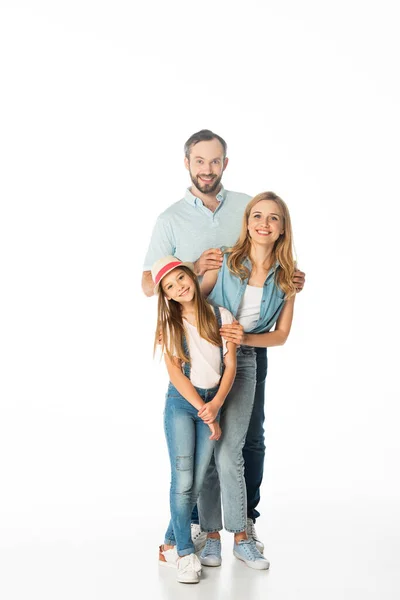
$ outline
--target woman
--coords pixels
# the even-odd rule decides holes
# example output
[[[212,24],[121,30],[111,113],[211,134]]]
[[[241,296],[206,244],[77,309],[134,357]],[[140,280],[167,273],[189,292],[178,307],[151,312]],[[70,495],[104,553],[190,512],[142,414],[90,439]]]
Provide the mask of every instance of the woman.
[[[226,251],[221,269],[206,272],[201,285],[203,292],[213,304],[224,306],[237,318],[237,323],[223,326],[220,331],[224,339],[240,345],[237,351],[237,375],[221,414],[221,424],[224,434],[214,453],[221,489],[225,528],[235,534],[234,554],[251,568],[268,569],[269,563],[262,555],[254,537],[254,530],[249,532],[247,502],[258,503],[264,457],[263,421],[263,384],[266,373],[266,348],[284,344],[290,332],[296,290],[293,281],[295,266],[292,251],[292,235],[289,211],[282,199],[272,192],[265,192],[254,197],[246,207],[240,236],[234,247]],[[215,469],[211,464],[198,501],[201,529],[208,532],[206,545],[200,558],[203,565],[216,566],[221,565],[221,550],[219,532],[222,526],[219,491]],[[251,489],[246,491],[243,455],[246,451],[246,477],[259,473]],[[264,365],[257,374],[257,364]],[[256,378],[259,383],[256,391]],[[274,331],[269,331],[276,324]]]

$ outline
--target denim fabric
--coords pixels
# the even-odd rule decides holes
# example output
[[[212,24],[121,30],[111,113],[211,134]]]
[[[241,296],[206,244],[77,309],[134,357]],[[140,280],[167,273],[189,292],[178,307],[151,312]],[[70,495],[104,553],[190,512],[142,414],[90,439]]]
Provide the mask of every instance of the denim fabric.
[[[254,521],[260,514],[256,509],[260,499],[260,487],[262,482],[263,476],[265,452],[264,433],[264,426],[265,414],[264,409],[265,383],[267,372],[268,361],[266,348],[255,348],[257,360],[257,374],[254,404],[245,443],[243,450],[243,454],[245,467],[245,475],[247,494],[247,516]]]
[[[212,304],[225,307],[237,318],[239,307],[247,286],[248,279],[242,280],[238,277],[232,274],[228,268],[227,263],[228,254],[225,254],[223,264],[219,272],[217,281],[208,298]],[[285,302],[284,298],[285,294],[275,283],[275,271],[281,268],[277,262],[269,271],[264,283],[259,318],[251,333],[263,333],[270,330],[277,320]],[[246,258],[243,264],[251,270],[251,262]]]
[[[168,389],[164,414],[164,426],[171,466],[170,509],[171,519],[165,535],[164,544],[177,545],[177,551],[180,556],[193,553],[195,549],[191,538],[191,512],[196,503],[216,442],[209,439],[211,432],[209,426],[203,422],[201,418],[197,416],[197,411],[177,390],[170,382]],[[212,400],[219,388],[208,389],[195,388],[205,402]]]
[[[218,531],[222,528],[220,494],[221,489],[225,529],[231,532],[240,532],[246,530],[247,512],[246,487],[244,473],[243,448],[252,412],[254,400],[256,376],[256,354],[254,348],[242,346],[237,349],[237,371],[235,380],[222,408],[220,423],[222,431],[222,436],[215,446],[214,455],[215,463],[211,461],[197,504],[201,528],[205,531]]]

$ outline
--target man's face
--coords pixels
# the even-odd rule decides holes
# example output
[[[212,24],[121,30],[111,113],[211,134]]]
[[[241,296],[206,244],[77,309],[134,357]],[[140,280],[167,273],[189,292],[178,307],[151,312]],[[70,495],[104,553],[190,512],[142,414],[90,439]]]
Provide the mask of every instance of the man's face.
[[[198,190],[204,194],[214,194],[219,188],[223,172],[228,164],[228,159],[224,157],[223,149],[221,143],[216,139],[200,142],[191,147],[189,160],[185,157],[185,165],[189,172],[193,184]]]

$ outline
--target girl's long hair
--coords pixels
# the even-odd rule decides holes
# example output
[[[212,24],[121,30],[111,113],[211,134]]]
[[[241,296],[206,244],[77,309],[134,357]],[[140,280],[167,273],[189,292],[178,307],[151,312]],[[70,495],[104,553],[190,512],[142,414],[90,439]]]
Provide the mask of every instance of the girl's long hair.
[[[185,354],[183,346],[184,326],[181,311],[181,304],[175,301],[167,299],[164,290],[160,283],[158,294],[158,315],[154,346],[154,353],[160,345],[160,337],[161,339],[161,351],[166,353],[170,358],[177,356],[181,361],[190,363],[190,357]],[[197,330],[200,336],[215,346],[221,346],[222,342],[216,317],[213,308],[202,295],[196,275],[188,268],[184,266],[178,267],[183,270],[193,281],[195,286],[194,301]]]
[[[278,238],[274,245],[272,253],[273,264],[278,261],[280,268],[276,270],[275,277],[276,283],[282,290],[285,294],[285,298],[288,299],[296,293],[295,287],[292,280],[296,265],[293,256],[292,245],[293,245],[291,221],[289,211],[284,201],[273,192],[263,192],[252,198],[246,206],[243,218],[241,231],[238,240],[232,248],[228,248],[225,252],[228,253],[227,266],[232,273],[244,280],[250,276],[249,269],[242,263],[246,257],[251,261],[251,238],[248,231],[248,222],[251,210],[259,202],[265,200],[270,200],[275,202],[280,208],[282,212],[284,233]]]

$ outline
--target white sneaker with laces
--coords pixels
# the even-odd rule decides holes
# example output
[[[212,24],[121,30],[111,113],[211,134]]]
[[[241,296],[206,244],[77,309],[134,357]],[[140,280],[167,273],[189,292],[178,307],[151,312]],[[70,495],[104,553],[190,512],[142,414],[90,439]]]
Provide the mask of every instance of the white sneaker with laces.
[[[252,539],[255,541],[257,549],[258,549],[260,553],[263,553],[264,549],[264,545],[259,539],[256,532],[255,525],[252,519],[251,518],[247,518],[247,524],[246,528],[248,539]]]
[[[177,581],[183,583],[198,583],[200,579],[201,571],[201,564],[198,558],[195,554],[190,554],[178,558],[177,565]]]
[[[206,543],[207,539],[207,533],[202,531],[201,532],[200,525],[198,524],[192,523],[191,526],[191,535],[193,543],[195,547],[195,551],[196,553],[202,550]]]

